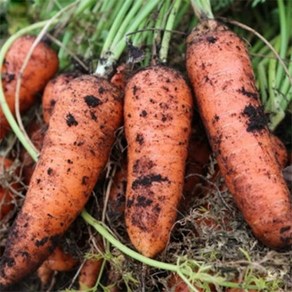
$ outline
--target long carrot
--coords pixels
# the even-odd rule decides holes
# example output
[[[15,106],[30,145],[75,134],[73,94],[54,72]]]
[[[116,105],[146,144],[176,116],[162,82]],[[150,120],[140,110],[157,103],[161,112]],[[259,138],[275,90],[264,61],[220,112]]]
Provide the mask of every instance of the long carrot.
[[[162,66],[153,66],[139,72],[132,77],[126,86],[124,111],[125,125],[125,133],[128,144],[128,168],[125,215],[127,231],[134,246],[145,256],[153,257],[165,248],[169,238],[170,230],[175,220],[177,206],[181,197],[184,179],[184,173],[189,137],[191,129],[192,103],[191,93],[186,83],[181,75],[172,69]]]
[[[255,236],[268,246],[275,248],[291,246],[292,242],[292,210],[288,190],[274,154],[269,129],[258,97],[251,63],[244,42],[224,25],[212,19],[204,19],[203,15],[212,17],[207,8],[207,13],[198,13],[201,20],[200,24],[192,31],[187,40],[187,54],[186,61],[187,69],[197,100],[200,113],[209,137],[212,148],[216,154],[220,170],[225,179],[226,183],[245,219],[254,232]],[[199,1],[193,1],[194,7],[196,8]]]
[[[8,239],[5,251],[1,259],[0,272],[0,285],[5,287],[19,280],[37,268],[47,256],[51,253],[59,238],[67,229],[84,207],[99,176],[107,161],[114,139],[114,133],[122,118],[122,100],[120,92],[105,79],[85,75],[72,80],[60,95],[50,122],[49,128],[44,142],[40,157],[30,183],[24,204],[13,226]]]
[[[58,59],[56,53],[43,42],[40,42],[34,49],[25,69],[21,75],[22,79],[19,95],[19,101],[20,111],[27,110],[34,102],[36,98],[36,94],[41,91],[49,80],[56,72],[58,68]],[[10,109],[14,114],[15,110],[15,97],[17,86],[17,80],[25,58],[32,46],[35,40],[35,37],[29,36],[24,36],[16,40],[12,45],[5,57],[5,61],[2,69],[1,70],[1,75],[3,82],[4,96],[5,94],[6,101]],[[5,117],[3,112],[0,107],[0,139],[2,139],[9,130],[9,124]]]

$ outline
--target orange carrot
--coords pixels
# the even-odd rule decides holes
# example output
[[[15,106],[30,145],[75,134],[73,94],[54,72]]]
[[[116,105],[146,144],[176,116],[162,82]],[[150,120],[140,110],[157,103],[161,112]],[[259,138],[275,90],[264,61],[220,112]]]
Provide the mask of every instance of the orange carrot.
[[[78,278],[79,290],[82,291],[87,290],[94,287],[101,271],[103,260],[102,256],[100,254],[100,257],[95,257],[87,259],[86,260],[80,271],[79,277]],[[100,236],[96,236],[94,239],[95,243],[98,247],[98,251],[97,252],[94,248],[94,253],[100,253],[104,251],[103,242]]]
[[[95,184],[107,161],[115,136],[115,131],[122,121],[122,97],[120,91],[104,79],[85,75],[72,80],[60,95],[49,124],[49,128],[45,138],[41,153],[30,183],[23,206],[10,232],[5,250],[0,262],[0,286],[6,287],[14,283],[38,268],[53,250],[59,239],[75,219],[84,207],[89,198]]]
[[[47,267],[46,262],[45,262],[38,268],[37,273],[37,275],[40,281],[42,286],[42,290],[44,290],[43,287],[47,286],[49,284],[53,277],[54,273],[54,271]]]
[[[65,272],[65,271],[69,271],[75,267],[78,262],[75,258],[71,257],[73,256],[68,253],[65,253],[60,247],[56,247],[55,249],[49,257],[43,263],[38,269],[37,274],[43,285],[47,285],[49,281],[50,281],[54,271]]]
[[[77,77],[75,74],[66,73],[68,74],[63,74],[59,75],[55,78],[49,81],[45,88],[42,98],[43,119],[46,124],[49,124],[49,120],[51,116],[56,103],[58,98],[61,93],[67,86],[69,82],[73,79]]]
[[[19,97],[19,101],[20,111],[25,111],[34,103],[37,93],[43,90],[47,82],[51,79],[58,69],[58,59],[56,53],[43,42],[40,42],[34,50],[22,75],[22,80]],[[8,105],[13,114],[15,111],[15,97],[18,75],[22,67],[23,63],[35,40],[35,37],[29,36],[24,36],[16,40],[6,54],[4,64],[1,70],[4,94]],[[9,130],[9,125],[0,107],[0,139],[2,139]]]
[[[121,64],[123,65],[118,66],[116,70],[116,72],[111,79],[111,83],[117,87],[121,90],[124,90],[126,86],[127,81],[126,78],[127,65],[125,64]]]
[[[173,273],[169,278],[167,284],[169,290],[166,291],[179,292],[190,292],[192,291],[189,287],[177,274]],[[209,290],[207,290],[213,292],[217,291],[215,287],[214,286],[210,284],[209,286]],[[197,291],[200,292],[204,292],[205,290],[205,289],[198,287],[196,287]]]
[[[52,253],[43,264],[46,264],[47,267],[52,270],[57,271],[68,271],[75,267],[78,262],[75,258],[71,257],[73,256],[67,252],[64,252],[63,248],[57,247],[56,247]]]
[[[119,220],[123,217],[125,208],[126,193],[127,179],[127,165],[126,160],[124,160],[121,166],[117,171],[113,179],[112,187],[109,195],[108,206],[108,215],[111,219],[115,221]]]
[[[132,243],[139,252],[148,257],[154,257],[166,247],[172,226],[176,218],[176,210],[181,197],[183,187],[185,164],[187,154],[188,142],[191,129],[192,103],[191,93],[186,83],[180,74],[172,69],[161,66],[154,66],[140,71],[131,78],[126,87],[124,112],[125,126],[125,134],[128,144],[128,168],[125,215],[127,230]]]
[[[270,134],[266,124],[266,120],[258,96],[251,64],[246,48],[242,40],[238,37],[225,26],[213,20],[203,20],[187,39],[187,56],[186,61],[187,69],[197,100],[200,113],[209,137],[210,143],[215,154],[222,174],[225,179],[226,183],[245,219],[253,231],[256,237],[269,247],[278,248],[292,246],[292,208],[288,190],[274,154]]]
[[[192,200],[196,199],[196,194],[200,194],[200,190],[197,185],[205,182],[200,176],[204,175],[206,171],[206,167],[208,166],[209,158],[211,151],[209,146],[207,140],[195,124],[192,128],[189,145],[188,154],[185,173],[185,179],[183,191],[184,197],[183,196],[182,204],[189,207]]]
[[[80,291],[83,291],[87,289],[91,288],[95,285],[100,272],[101,267],[103,260],[101,259],[88,259],[83,266],[80,273],[78,283],[79,281],[79,287]]]

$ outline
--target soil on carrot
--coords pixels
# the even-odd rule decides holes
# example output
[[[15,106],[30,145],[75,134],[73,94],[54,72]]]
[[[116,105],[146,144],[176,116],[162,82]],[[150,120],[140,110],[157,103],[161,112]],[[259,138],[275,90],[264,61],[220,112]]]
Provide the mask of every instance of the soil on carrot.
[[[259,291],[292,291],[292,250],[276,251],[263,246],[253,235],[236,207],[230,194],[227,189],[219,172],[214,153],[209,160],[207,175],[202,176],[202,181],[191,199],[187,199],[188,204],[179,209],[177,219],[173,227],[170,239],[166,248],[156,259],[160,261],[171,263],[184,262],[191,259],[194,270],[194,275],[198,274],[198,279],[192,281],[198,287],[203,284],[207,292],[208,282],[200,281],[199,270],[204,268],[206,273],[213,276],[213,280],[221,277],[231,282],[241,282],[247,285],[256,285]],[[41,285],[36,273],[10,288],[10,291],[57,291],[78,289],[78,275],[85,256],[97,256],[105,257],[106,261],[97,291],[104,291],[106,287],[116,287],[120,291],[171,291],[170,283],[171,273],[144,265],[124,255],[116,248],[105,243],[106,251],[101,255],[93,239],[97,233],[79,217],[59,241],[63,250],[79,260],[79,264],[70,272],[55,272],[46,287]],[[117,139],[109,162],[86,207],[87,211],[98,220],[103,220],[102,215],[105,209],[105,223],[119,240],[126,245],[133,248],[128,238],[123,218],[112,216],[105,204],[116,166],[120,164],[126,148],[123,129],[117,132]],[[15,193],[14,208],[1,222],[0,235],[0,256],[3,251],[8,232],[23,202],[27,186],[22,183],[22,188]],[[185,75],[184,58],[184,35],[173,33],[169,59],[169,65],[175,67]],[[249,107],[242,113],[249,118],[248,131],[259,131],[266,126],[266,118],[263,114],[261,109]],[[0,151],[8,151],[10,156],[22,167],[20,160],[21,144],[11,137],[0,144]],[[279,126],[276,133],[283,141],[285,145],[291,149],[291,131],[287,130],[291,125],[291,115],[288,114],[286,118]],[[232,15],[245,16],[247,22],[252,23],[248,5],[242,5],[243,1],[234,1],[228,10]],[[147,53],[152,44],[143,52],[134,47],[130,48],[129,55],[123,58],[131,57],[136,63],[132,70],[139,68],[140,61]],[[39,103],[24,116],[24,123],[28,124],[31,119],[41,120],[41,111]],[[189,24],[193,18],[192,11],[184,17],[180,30],[185,33],[189,33]],[[157,179],[167,179],[156,176],[150,177],[142,177],[136,184],[148,184]],[[86,100],[91,107],[98,106],[98,98],[93,96],[87,96]],[[69,126],[75,126],[79,123],[69,112],[66,121]],[[252,99],[257,98],[257,94],[241,88],[241,92]],[[138,202],[141,206],[148,205],[151,201],[144,195]],[[224,287],[218,284],[215,291],[227,291]],[[143,143],[143,132],[137,139],[137,143]],[[6,184],[7,179],[0,176],[0,182]],[[213,44],[217,40],[210,37],[209,42]],[[147,116],[147,111],[141,111],[141,116]],[[225,15],[226,8],[217,15]],[[13,179],[21,181],[21,174]],[[253,39],[249,35],[245,35],[248,40]],[[214,123],[220,117],[214,116]],[[137,94],[140,88],[134,88]],[[89,68],[92,61],[88,61]],[[198,117],[197,123],[201,123]],[[123,202],[124,198],[118,198]]]
[[[186,259],[194,261],[194,273],[204,267],[211,276],[224,277],[226,281],[235,282],[241,281],[246,284],[256,284],[267,291],[288,291],[292,289],[291,267],[292,251],[275,251],[265,247],[257,241],[244,221],[224,183],[219,173],[215,158],[211,155],[208,167],[208,172],[200,186],[200,191],[191,198],[190,203],[178,210],[178,218],[173,228],[167,248],[158,256],[157,260],[176,264],[179,258],[183,263]],[[101,256],[106,258],[106,263],[103,270],[98,291],[103,291],[104,287],[115,286],[121,291],[144,291],[170,291],[171,273],[146,266],[124,255],[118,250],[112,246]],[[42,286],[37,276],[33,274],[16,285],[10,288],[10,291],[60,291],[66,289],[78,289],[78,280],[79,268],[88,252],[93,250],[96,256],[100,256],[95,244],[89,240],[97,234],[79,217],[59,242],[65,252],[69,252],[75,258],[79,260],[79,264],[70,272],[55,272],[52,278],[47,286]],[[105,198],[110,184],[113,178],[113,168],[121,163],[126,147],[122,128],[117,134],[117,140],[111,156],[110,162],[104,172],[103,178],[96,187],[94,193],[86,207],[89,213],[100,221],[104,207]],[[120,241],[126,245],[132,248],[126,233],[124,222],[122,218],[113,219],[108,211],[106,213],[105,222]],[[18,206],[1,229],[1,252],[10,225],[16,212],[22,201],[22,196],[17,198]],[[12,152],[17,156],[20,145],[16,142]],[[196,279],[193,283],[198,286],[207,284]],[[218,286],[216,291],[225,291],[222,286]],[[147,198],[141,200],[141,204],[147,203]]]

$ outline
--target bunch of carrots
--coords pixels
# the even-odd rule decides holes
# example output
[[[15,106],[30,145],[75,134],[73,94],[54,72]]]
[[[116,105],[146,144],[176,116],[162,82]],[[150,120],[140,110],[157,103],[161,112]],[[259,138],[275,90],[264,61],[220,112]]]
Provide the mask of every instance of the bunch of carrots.
[[[102,179],[115,145],[119,128],[123,126],[126,157],[121,158],[120,170],[114,167],[115,176],[105,206],[115,218],[125,218],[125,226],[132,246],[149,265],[157,265],[155,259],[166,247],[181,204],[196,199],[196,189],[205,173],[211,151],[217,160],[220,172],[238,208],[257,239],[271,249],[284,250],[292,247],[292,207],[289,189],[281,172],[288,160],[285,146],[271,133],[261,104],[251,63],[245,43],[224,24],[215,19],[209,1],[190,0],[199,22],[186,39],[186,76],[167,65],[168,50],[177,15],[181,15],[182,1],[136,1],[126,0],[115,9],[111,25],[106,27],[108,34],[100,51],[99,61],[93,74],[78,72],[58,74],[59,58],[54,50],[44,41],[25,34],[30,28],[24,28],[6,42],[2,49],[1,86],[0,139],[5,140],[12,128],[25,148],[21,156],[27,188],[23,204],[10,229],[0,264],[0,287],[5,290],[37,270],[43,284],[47,285],[54,271],[66,271],[76,266],[79,262],[61,249],[60,244],[64,235],[79,214],[106,239],[127,254],[139,258],[137,253],[117,241],[102,224],[95,221],[84,209],[96,186]],[[84,261],[80,269],[79,289],[94,288],[104,266],[103,261],[99,258]],[[35,103],[39,92],[42,92],[42,121],[37,125],[31,125],[31,132],[26,134],[20,116]],[[164,264],[165,269],[176,273],[187,289],[204,291],[187,278],[197,270],[186,269],[182,271],[174,265]],[[152,54],[147,66],[131,72],[131,68],[141,59],[142,47],[150,37],[153,43]],[[101,1],[96,7],[89,1],[75,2],[79,5],[74,17],[90,8],[101,12],[111,8],[111,2]],[[1,201],[1,220],[6,217],[13,203],[13,194],[4,189]],[[130,61],[115,69],[127,47],[126,36],[141,29],[141,34],[133,36],[132,41],[128,42]],[[98,237],[93,238],[101,254],[108,248],[108,242]],[[209,141],[201,137],[196,111],[199,113]],[[44,27],[42,34],[52,22],[48,21],[32,25],[31,29]],[[239,283],[222,282],[224,286],[238,288]],[[12,163],[3,159],[2,170],[8,169]],[[150,33],[142,34],[150,24],[156,28]],[[18,189],[20,183],[12,183],[9,188]],[[157,17],[155,21],[149,16],[155,12]],[[199,175],[190,180],[193,172]]]

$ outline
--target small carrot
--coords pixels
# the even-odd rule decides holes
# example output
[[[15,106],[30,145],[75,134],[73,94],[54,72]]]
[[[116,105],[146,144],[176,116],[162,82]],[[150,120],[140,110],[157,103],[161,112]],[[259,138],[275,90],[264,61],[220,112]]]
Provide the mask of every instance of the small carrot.
[[[211,151],[206,137],[201,132],[197,126],[193,126],[190,138],[186,168],[185,175],[185,179],[183,191],[184,196],[182,202],[184,205],[189,206],[192,200],[196,199],[194,195],[198,191],[197,187],[199,183],[205,183],[201,177],[201,176],[205,174],[209,161],[209,156],[211,155]]]
[[[52,253],[43,264],[47,264],[45,265],[50,269],[54,271],[68,271],[75,267],[78,262],[70,253],[64,251],[61,247],[57,246]]]
[[[127,179],[127,164],[126,160],[124,160],[121,166],[117,171],[113,179],[112,187],[110,191],[108,203],[108,215],[110,219],[115,221],[119,220],[123,217],[125,208],[126,193]]]
[[[96,182],[107,161],[115,136],[115,131],[122,121],[122,96],[119,90],[113,86],[106,80],[98,77],[84,75],[72,80],[60,95],[49,124],[48,132],[45,137],[39,160],[33,173],[23,206],[10,232],[4,253],[1,259],[0,268],[0,286],[6,287],[16,282],[39,267],[54,249],[59,239],[82,210],[88,200]]]
[[[58,59],[56,53],[50,48],[49,48],[45,42],[40,42],[34,50],[22,75],[21,74],[22,80],[19,95],[19,103],[20,111],[25,111],[33,104],[36,98],[36,94],[43,90],[47,82],[51,79],[58,69]],[[35,40],[35,37],[31,36],[23,36],[16,40],[12,45],[6,55],[5,58],[4,64],[1,70],[1,76],[3,83],[3,88],[6,101],[13,114],[15,111],[15,96],[16,92],[18,75],[22,67],[23,63]],[[1,108],[0,109],[0,139],[2,139],[9,130],[9,125]]]
[[[192,97],[189,88],[181,75],[175,70],[161,66],[154,66],[138,72],[128,82],[125,93],[124,117],[125,121],[125,134],[128,145],[128,167],[125,214],[127,231],[135,248],[145,256],[154,257],[166,247],[172,226],[176,218],[176,210],[182,194],[186,158],[191,127],[192,105]]]
[[[100,256],[94,257],[93,257],[86,259],[80,271],[80,273],[78,279],[79,289],[80,291],[84,291],[94,287],[100,275],[101,270],[104,259],[101,253],[105,252],[104,251],[104,247],[102,239],[100,236],[95,236],[95,237],[91,239],[95,241],[94,246],[98,248],[91,248],[91,252]]]
[[[88,259],[84,264],[80,272],[79,278],[78,280],[79,286],[79,290],[82,291],[94,287],[95,284],[99,275],[103,260],[101,259]]]
[[[74,258],[73,258],[71,254],[67,253],[64,252],[63,249],[58,246],[59,247],[56,247],[52,253],[42,265],[38,268],[37,273],[39,278],[43,285],[47,285],[49,281],[50,281],[54,271],[62,272],[69,271],[75,267],[79,261]]]
[[[40,281],[42,286],[42,290],[44,290],[43,288],[48,285],[53,278],[54,272],[54,271],[47,267],[46,263],[45,262],[38,268],[37,273],[37,275]]]
[[[271,137],[259,99],[251,63],[244,42],[224,25],[212,19],[204,20],[204,15],[211,15],[202,12],[200,16],[201,22],[188,37],[186,63],[188,74],[195,92],[200,113],[206,129],[213,151],[216,155],[219,166],[226,183],[245,219],[253,231],[256,237],[269,247],[278,248],[292,246],[292,209],[289,192],[273,151]],[[195,7],[198,1],[192,1]]]
[[[127,65],[125,64],[121,64],[123,65],[119,65],[116,69],[116,71],[115,73],[111,79],[111,83],[117,87],[121,90],[124,90],[126,86],[127,80],[126,75],[127,69]]]
[[[63,90],[67,87],[68,83],[68,82],[77,77],[76,74],[68,73],[64,74],[59,75],[55,78],[49,81],[44,90],[44,92],[42,98],[43,119],[46,124],[49,124],[49,120],[51,116],[56,103],[59,96]]]

